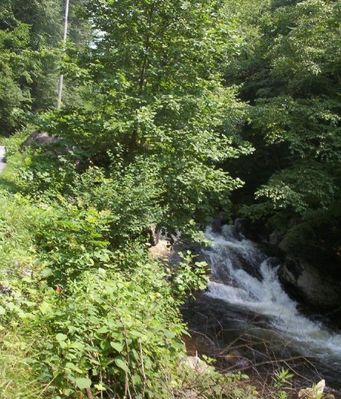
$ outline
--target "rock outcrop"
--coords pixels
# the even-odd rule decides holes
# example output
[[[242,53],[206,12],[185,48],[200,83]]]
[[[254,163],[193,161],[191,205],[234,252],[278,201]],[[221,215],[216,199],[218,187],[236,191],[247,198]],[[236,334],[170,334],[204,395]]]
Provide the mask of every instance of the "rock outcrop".
[[[25,151],[26,149],[30,147],[32,148],[36,148],[53,145],[62,143],[61,142],[61,138],[49,135],[48,133],[44,132],[34,132],[21,144],[20,149],[21,151]]]
[[[293,292],[306,303],[320,308],[332,308],[341,303],[341,284],[327,275],[323,275],[318,269],[304,261],[296,259],[298,260],[288,260],[282,265],[279,271],[280,278],[283,284],[288,288],[290,292]]]

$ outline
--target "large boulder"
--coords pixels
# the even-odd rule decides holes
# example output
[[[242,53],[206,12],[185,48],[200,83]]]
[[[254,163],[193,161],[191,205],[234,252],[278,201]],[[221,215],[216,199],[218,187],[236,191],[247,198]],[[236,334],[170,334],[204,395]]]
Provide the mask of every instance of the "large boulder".
[[[341,283],[331,277],[327,274],[324,274],[315,267],[305,261],[297,259],[292,259],[282,264],[279,271],[280,278],[282,282],[289,290],[293,294],[303,300],[307,304],[315,306],[320,309],[332,309],[340,306],[341,300]]]
[[[149,255],[154,259],[168,263],[171,253],[171,247],[169,242],[165,239],[159,239],[158,243],[154,246],[150,246],[149,250]]]
[[[42,147],[59,144],[61,143],[61,138],[49,135],[48,133],[44,132],[33,132],[21,145],[20,150],[23,151],[30,147],[33,148],[37,148]]]
[[[187,368],[195,372],[196,374],[201,375],[214,371],[214,368],[206,363],[201,359],[197,356],[187,356],[182,359],[181,358],[180,364],[182,367]]]

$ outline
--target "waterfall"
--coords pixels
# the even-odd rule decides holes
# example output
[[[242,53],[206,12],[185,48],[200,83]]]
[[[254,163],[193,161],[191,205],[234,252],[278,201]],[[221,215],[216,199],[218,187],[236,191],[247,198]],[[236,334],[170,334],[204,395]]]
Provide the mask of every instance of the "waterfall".
[[[212,277],[205,295],[225,302],[226,306],[243,311],[251,312],[265,317],[267,328],[275,331],[286,340],[294,350],[304,356],[315,358],[340,371],[341,380],[341,334],[331,331],[320,322],[312,320],[300,313],[297,303],[289,297],[281,285],[278,275],[278,265],[274,265],[273,260],[260,251],[257,245],[240,234],[234,226],[223,226],[221,233],[213,232],[211,228],[207,229],[206,236],[211,246],[203,251],[211,268]]]

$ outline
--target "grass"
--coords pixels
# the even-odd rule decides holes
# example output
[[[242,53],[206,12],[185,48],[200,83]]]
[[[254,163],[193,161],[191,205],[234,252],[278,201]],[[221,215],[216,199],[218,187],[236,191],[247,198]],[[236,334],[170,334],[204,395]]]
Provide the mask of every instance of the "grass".
[[[0,176],[0,276],[0,288],[5,289],[15,283],[22,273],[33,268],[35,262],[32,239],[32,228],[37,217],[37,210],[27,201],[15,194],[20,190],[16,172],[23,161],[23,156],[18,152],[8,158],[8,165]],[[36,399],[42,397],[42,386],[34,375],[30,354],[32,343],[28,344],[15,325],[0,325],[0,399]],[[13,150],[18,144],[18,138],[6,139],[1,138],[0,145],[8,146]]]
[[[19,156],[16,156],[14,160],[12,157],[9,163],[4,170],[0,175],[0,190],[7,192],[13,193],[17,192],[21,189],[20,188],[17,181],[16,174],[17,166],[19,167],[21,160]]]
[[[13,331],[0,334],[0,399],[37,399],[42,397],[42,384],[35,378],[30,358],[30,348],[25,342],[20,335]]]
[[[7,165],[4,171],[0,175],[0,190],[7,192],[14,193],[20,191],[20,181],[18,177],[17,173],[19,169],[23,164],[24,160],[24,156],[19,150],[21,144],[28,134],[27,132],[21,132],[17,134],[8,138],[0,137],[0,145],[6,146],[6,157]]]

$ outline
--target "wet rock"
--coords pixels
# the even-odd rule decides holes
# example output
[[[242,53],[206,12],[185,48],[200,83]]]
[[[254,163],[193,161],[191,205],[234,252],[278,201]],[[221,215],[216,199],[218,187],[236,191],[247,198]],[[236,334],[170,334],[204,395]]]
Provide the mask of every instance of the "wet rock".
[[[276,230],[269,235],[269,237],[268,241],[270,245],[274,246],[278,246],[281,242],[283,239],[283,233],[280,232]]]
[[[341,301],[341,284],[327,275],[324,275],[313,266],[301,260],[290,260],[282,265],[279,271],[279,275],[282,282],[289,289],[292,294],[306,303],[321,308],[332,308]]]
[[[189,336],[187,335],[183,336],[183,340],[186,347],[186,351],[188,356],[197,356],[198,353],[203,354],[209,356],[213,356],[217,355],[220,351],[220,349],[212,339],[206,335],[202,333],[194,331],[191,331]]]
[[[219,214],[212,220],[211,225],[213,232],[220,233],[221,233],[222,229],[222,227],[228,223],[227,215],[223,212],[219,212]]]
[[[152,225],[148,226],[147,231],[149,238],[149,244],[152,246],[156,246],[158,243],[160,239],[160,230],[158,229],[156,224],[150,224]]]
[[[232,352],[226,354],[222,356],[222,360],[226,363],[225,367],[228,366],[232,369],[237,370],[242,370],[250,367],[251,363],[247,358],[243,357],[240,353],[236,351],[232,351]]]

